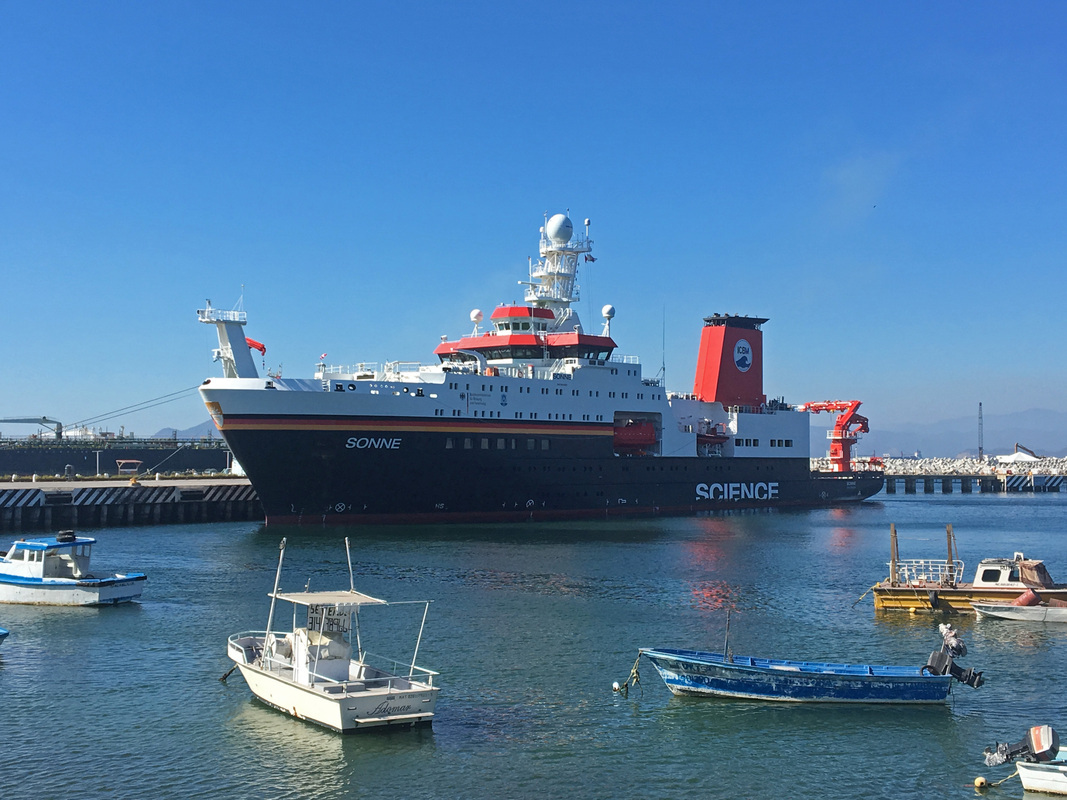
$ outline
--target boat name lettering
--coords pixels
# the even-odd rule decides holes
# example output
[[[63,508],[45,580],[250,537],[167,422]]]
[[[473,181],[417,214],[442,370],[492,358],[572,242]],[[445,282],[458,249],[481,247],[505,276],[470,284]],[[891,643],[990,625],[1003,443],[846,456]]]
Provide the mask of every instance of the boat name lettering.
[[[394,438],[390,438],[382,437],[378,438],[366,437],[352,437],[347,440],[346,449],[399,449],[402,440],[400,437]]]
[[[391,705],[386,702],[382,702],[373,710],[372,715],[376,717],[380,716],[397,714],[409,712],[413,710],[413,706],[409,704],[399,705]]]
[[[759,482],[757,483],[715,483],[711,484],[701,483],[696,485],[696,498],[710,500],[725,500],[734,501],[751,499],[762,500],[768,500],[777,499],[780,485],[776,482]]]

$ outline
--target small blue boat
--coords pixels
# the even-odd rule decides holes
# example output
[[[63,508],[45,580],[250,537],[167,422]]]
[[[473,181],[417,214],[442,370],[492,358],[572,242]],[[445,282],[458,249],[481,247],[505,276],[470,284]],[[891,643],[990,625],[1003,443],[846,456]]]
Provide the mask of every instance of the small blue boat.
[[[57,536],[16,540],[7,552],[0,552],[0,603],[63,605],[98,605],[124,603],[140,597],[146,577],[144,573],[132,572],[98,577],[90,571],[91,549],[96,540],[90,537],[78,537],[71,531],[62,531]]]
[[[1,643],[5,640],[9,633],[6,629],[0,628],[0,643]]]
[[[961,668],[953,662],[952,655],[965,655],[966,648],[949,625],[941,625],[941,632],[945,642],[941,650],[933,652],[924,666],[886,666],[769,659],[671,648],[641,648],[640,653],[651,661],[670,690],[676,694],[703,695],[790,702],[925,704],[945,702],[955,680],[976,688],[984,682],[981,672]]]

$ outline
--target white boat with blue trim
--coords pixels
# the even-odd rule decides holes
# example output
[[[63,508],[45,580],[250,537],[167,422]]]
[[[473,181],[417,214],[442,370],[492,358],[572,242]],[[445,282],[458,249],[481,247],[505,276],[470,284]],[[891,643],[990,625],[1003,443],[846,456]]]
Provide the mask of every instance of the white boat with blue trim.
[[[345,734],[370,728],[415,726],[432,723],[439,687],[434,684],[439,673],[415,665],[430,601],[389,602],[355,591],[349,558],[349,590],[284,592],[278,590],[286,540],[281,541],[278,567],[266,630],[238,632],[228,638],[228,654],[258,700],[295,717]],[[360,628],[360,613],[365,607],[422,606],[422,620],[411,658],[403,661],[371,654],[365,650]],[[274,629],[274,613],[277,600],[292,605],[292,625],[288,632]]]
[[[0,602],[18,604],[86,606],[129,602],[141,596],[146,575],[140,572],[120,573],[98,578],[90,570],[91,550],[97,539],[76,536],[73,531],[63,531],[53,537],[16,540],[6,553],[0,553]]]
[[[1014,762],[1024,790],[1031,792],[1042,792],[1052,794],[1067,795],[1067,748],[1061,748],[1058,733],[1050,725],[1037,725],[1030,728],[1022,740],[1015,743],[997,743],[983,750],[986,766],[996,766],[1009,762]]]
[[[961,668],[954,663],[953,656],[966,654],[966,648],[950,626],[942,625],[943,649],[931,653],[927,664],[920,666],[892,666],[769,659],[718,653],[668,648],[641,648],[640,653],[651,661],[672,693],[682,695],[709,695],[748,699],[792,702],[916,704],[945,702],[955,680],[978,689],[984,682],[981,672]]]

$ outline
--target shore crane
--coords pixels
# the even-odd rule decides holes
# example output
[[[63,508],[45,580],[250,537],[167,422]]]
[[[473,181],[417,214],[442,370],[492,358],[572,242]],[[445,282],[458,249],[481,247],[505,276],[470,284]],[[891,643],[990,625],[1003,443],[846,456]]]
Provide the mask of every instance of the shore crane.
[[[42,416],[43,417],[24,417],[0,418],[0,424],[6,423],[21,424],[34,424],[43,426],[53,430],[57,439],[63,439],[63,424],[57,420]]]
[[[829,431],[831,472],[851,472],[852,447],[857,443],[861,433],[869,432],[868,419],[857,413],[862,401],[852,401],[827,401],[807,403],[800,406],[800,410],[818,413],[823,411],[832,412],[840,412],[833,429]]]

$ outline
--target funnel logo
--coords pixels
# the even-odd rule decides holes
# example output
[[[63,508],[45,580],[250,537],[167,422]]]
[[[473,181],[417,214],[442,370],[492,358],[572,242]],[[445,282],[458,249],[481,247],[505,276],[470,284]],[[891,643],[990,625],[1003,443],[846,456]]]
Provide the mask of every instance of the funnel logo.
[[[736,368],[743,373],[747,372],[752,366],[752,352],[750,344],[745,339],[741,339],[736,343],[733,354],[733,357]]]

